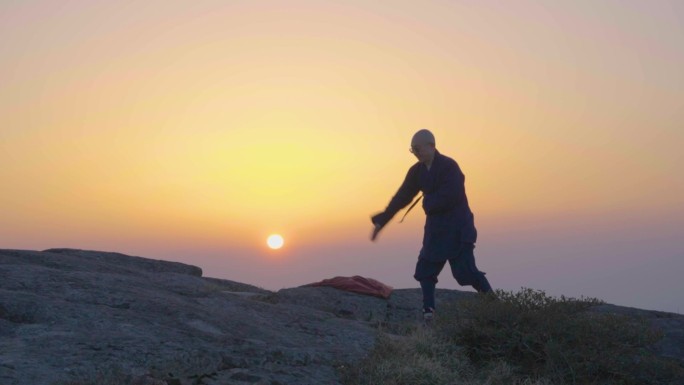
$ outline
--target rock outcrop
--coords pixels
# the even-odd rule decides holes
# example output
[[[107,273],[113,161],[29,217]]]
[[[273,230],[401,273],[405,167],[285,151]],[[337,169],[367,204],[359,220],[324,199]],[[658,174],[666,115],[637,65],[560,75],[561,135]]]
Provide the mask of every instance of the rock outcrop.
[[[339,384],[336,367],[360,359],[372,348],[379,326],[390,333],[415,325],[421,298],[419,289],[396,290],[388,300],[345,292],[327,287],[301,287],[272,292],[239,282],[203,277],[201,269],[185,264],[127,256],[122,254],[68,249],[52,249],[43,251],[0,250],[0,385],[137,384],[141,385],[238,384]],[[684,316],[631,309],[650,318],[665,331],[666,337],[658,347],[662,354],[682,359],[684,343]],[[438,301],[449,301],[473,294],[454,290],[438,290]]]

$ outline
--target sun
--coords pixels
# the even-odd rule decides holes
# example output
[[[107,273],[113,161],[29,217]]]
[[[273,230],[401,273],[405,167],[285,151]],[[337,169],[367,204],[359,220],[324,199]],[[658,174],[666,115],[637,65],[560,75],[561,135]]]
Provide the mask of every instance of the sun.
[[[282,236],[278,234],[271,234],[267,239],[267,245],[272,249],[280,249],[284,244],[284,240]]]

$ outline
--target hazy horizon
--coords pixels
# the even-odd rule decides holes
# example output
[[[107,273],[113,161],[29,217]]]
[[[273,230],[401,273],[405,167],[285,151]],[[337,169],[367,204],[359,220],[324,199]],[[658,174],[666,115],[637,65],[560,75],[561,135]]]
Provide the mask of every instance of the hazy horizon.
[[[466,176],[466,188],[479,235],[475,259],[494,287],[511,291],[528,286],[555,295],[597,297],[619,305],[684,313],[684,173],[684,3],[676,1],[565,1],[442,1],[377,3],[305,1],[282,2],[163,1],[101,3],[69,1],[0,2],[0,182],[0,248],[38,250],[61,247],[102,250],[189,263],[201,267],[206,275],[253,284],[273,290],[342,275],[364,275],[399,288],[419,286],[412,276],[425,218],[418,206],[401,225],[394,219],[373,244],[369,216],[383,209],[416,159],[408,152],[411,135],[421,127],[434,131],[439,151],[457,160]],[[266,237],[272,233],[282,234],[286,245],[278,251],[266,248]],[[460,288],[445,269],[437,288]]]

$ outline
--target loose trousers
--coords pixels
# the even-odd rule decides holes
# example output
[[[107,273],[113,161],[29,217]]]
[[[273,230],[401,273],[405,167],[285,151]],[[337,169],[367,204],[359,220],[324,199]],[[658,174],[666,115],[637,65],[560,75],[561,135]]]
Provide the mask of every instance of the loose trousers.
[[[493,291],[484,273],[478,270],[475,263],[474,254],[475,245],[472,243],[461,243],[455,258],[448,259],[451,269],[452,275],[461,286],[469,285],[479,292],[484,293]],[[419,258],[416,267],[414,277],[421,285],[423,296],[423,305],[426,310],[435,308],[435,288],[438,281],[438,277],[447,261],[431,261]]]

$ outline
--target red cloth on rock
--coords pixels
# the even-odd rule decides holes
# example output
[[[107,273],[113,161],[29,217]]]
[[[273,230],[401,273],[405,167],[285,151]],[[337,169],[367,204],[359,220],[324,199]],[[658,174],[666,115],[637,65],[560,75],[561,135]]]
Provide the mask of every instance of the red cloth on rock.
[[[360,276],[346,277],[337,276],[333,278],[309,284],[303,286],[330,286],[341,290],[388,299],[394,289],[393,288],[378,281],[370,278],[365,278]]]

